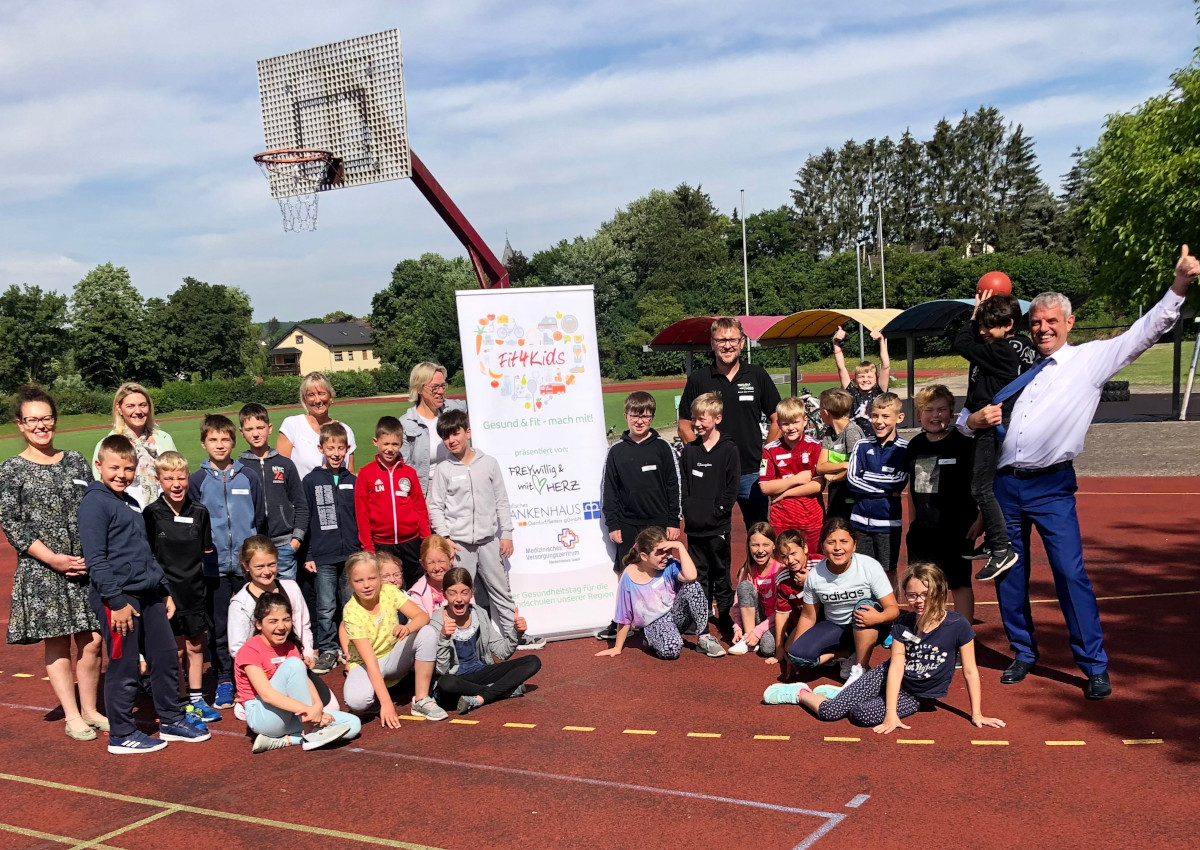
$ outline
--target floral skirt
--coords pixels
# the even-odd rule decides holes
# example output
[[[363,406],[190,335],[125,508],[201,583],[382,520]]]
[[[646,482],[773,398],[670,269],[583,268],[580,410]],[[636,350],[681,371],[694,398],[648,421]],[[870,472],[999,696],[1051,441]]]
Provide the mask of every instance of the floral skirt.
[[[28,555],[22,555],[19,559],[14,581],[11,610],[7,634],[7,644],[35,644],[48,638],[73,635],[80,632],[99,631],[99,623],[88,602],[88,580],[86,576],[69,578]]]

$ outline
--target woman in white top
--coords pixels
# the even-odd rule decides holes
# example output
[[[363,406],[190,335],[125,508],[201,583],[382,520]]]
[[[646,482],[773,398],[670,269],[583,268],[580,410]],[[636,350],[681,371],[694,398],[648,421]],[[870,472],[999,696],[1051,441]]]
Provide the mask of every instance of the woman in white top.
[[[437,418],[447,409],[467,409],[464,403],[445,399],[447,376],[446,367],[434,362],[427,361],[416,364],[410,373],[409,388],[409,399],[416,403],[400,417],[403,430],[401,453],[404,461],[416,470],[423,493],[428,497],[430,480],[435,466],[449,457],[449,453],[436,432]]]
[[[811,667],[830,662],[840,650],[851,650],[844,676],[849,684],[862,675],[868,665],[873,647],[886,635],[890,625],[899,616],[899,607],[890,581],[879,562],[873,558],[856,553],[855,537],[849,521],[841,517],[829,517],[823,526],[820,539],[824,558],[808,571],[802,595],[802,610],[799,622],[791,638],[788,659],[796,666]]]
[[[158,498],[160,491],[157,478],[156,462],[161,453],[177,450],[170,434],[155,424],[153,402],[148,392],[142,385],[127,381],[118,388],[113,400],[113,428],[109,435],[123,435],[130,439],[135,449],[137,460],[135,479],[125,492],[136,499],[142,508]],[[93,470],[98,457],[101,440],[96,445],[93,455]],[[93,474],[99,480],[98,471]]]
[[[319,450],[319,433],[321,426],[331,421],[330,410],[335,394],[332,386],[322,372],[312,372],[304,376],[300,386],[299,398],[307,413],[289,416],[281,424],[276,448],[279,453],[293,461],[301,478],[324,463]],[[351,427],[342,422],[347,431],[349,451],[344,463],[349,471],[354,472],[355,438]]]

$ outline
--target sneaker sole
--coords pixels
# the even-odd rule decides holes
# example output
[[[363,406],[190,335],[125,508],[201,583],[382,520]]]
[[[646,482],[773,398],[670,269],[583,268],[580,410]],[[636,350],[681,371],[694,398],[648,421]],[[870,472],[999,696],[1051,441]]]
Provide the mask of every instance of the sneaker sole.
[[[122,755],[125,754],[145,754],[159,751],[166,748],[167,742],[163,741],[160,745],[151,747],[137,748],[130,748],[118,746],[108,746],[107,749],[110,754]]]
[[[211,739],[211,733],[205,732],[198,736],[194,737],[182,736],[164,732],[160,730],[159,735],[159,739],[163,741],[170,741],[188,743],[200,743]]]
[[[1016,565],[1014,560],[1014,563],[997,569],[993,571],[989,571],[985,569],[978,572],[974,577],[976,581],[991,581],[998,577]]]

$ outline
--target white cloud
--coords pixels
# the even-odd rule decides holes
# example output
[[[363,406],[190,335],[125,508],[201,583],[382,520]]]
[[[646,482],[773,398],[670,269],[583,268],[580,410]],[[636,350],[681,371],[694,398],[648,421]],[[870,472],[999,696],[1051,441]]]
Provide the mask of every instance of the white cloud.
[[[1046,177],[1065,172],[1073,147],[1092,143],[1104,117],[1166,88],[1169,71],[1187,61],[1193,44],[1191,5],[1184,0],[1153,0],[1134,9],[1122,2],[913,0],[832,6],[790,3],[598,2],[343,2],[336,17],[320,2],[177,4],[109,1],[86,4],[50,2],[0,7],[0,160],[12,163],[0,201],[0,285],[23,281],[66,290],[92,264],[111,261],[128,266],[145,295],[165,295],[186,275],[243,287],[263,317],[293,318],[344,309],[363,313],[397,261],[429,251],[460,254],[456,241],[411,185],[393,183],[324,195],[316,234],[282,234],[277,210],[249,156],[262,145],[254,64],[260,58],[399,25],[403,31],[412,145],[492,246],[498,249],[508,228],[515,246],[531,253],[560,239],[591,232],[617,208],[652,189],[697,182],[728,212],[744,187],[752,210],[786,203],[794,174],[807,155],[850,138],[899,136],[907,126],[923,138],[937,119],[991,102],[1035,137]]]

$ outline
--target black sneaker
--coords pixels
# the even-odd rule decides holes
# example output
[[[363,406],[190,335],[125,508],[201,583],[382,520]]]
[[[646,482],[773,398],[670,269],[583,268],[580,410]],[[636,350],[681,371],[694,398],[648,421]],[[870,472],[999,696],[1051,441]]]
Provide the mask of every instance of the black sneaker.
[[[330,650],[322,650],[318,654],[312,668],[312,672],[317,675],[323,675],[332,671],[338,662],[338,652]]]
[[[618,630],[618,626],[615,622],[611,622],[608,626],[594,633],[595,639],[605,641],[616,641]]]
[[[976,581],[988,581],[993,580],[1016,564],[1019,559],[1014,549],[1000,550],[992,554],[985,566],[974,576]]]
[[[969,551],[963,554],[962,558],[966,560],[976,560],[989,558],[991,553],[987,547],[985,542],[982,542]]]

